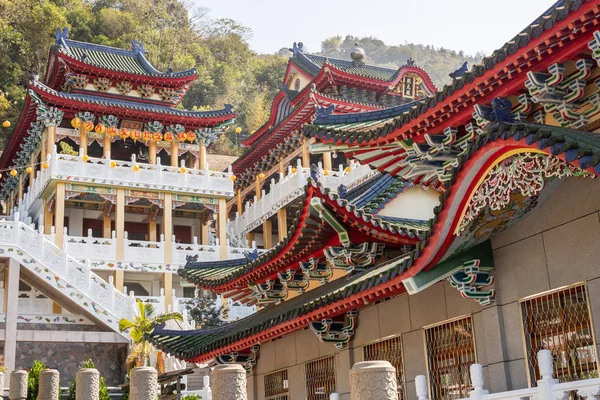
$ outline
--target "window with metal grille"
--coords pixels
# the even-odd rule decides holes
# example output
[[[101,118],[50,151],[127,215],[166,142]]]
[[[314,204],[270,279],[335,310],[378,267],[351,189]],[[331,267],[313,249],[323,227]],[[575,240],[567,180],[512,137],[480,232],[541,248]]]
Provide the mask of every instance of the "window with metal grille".
[[[335,365],[333,355],[322,359],[316,360],[306,363],[305,367],[307,391],[307,400],[328,400],[330,394],[336,392]]]
[[[364,361],[371,361],[382,360],[390,362],[396,370],[396,374],[398,391],[398,400],[405,400],[404,383],[403,354],[401,336],[397,336],[386,340],[366,345],[363,348]]]
[[[264,379],[265,393],[265,400],[288,400],[289,385],[288,376],[288,369],[282,370],[265,375]]]
[[[537,353],[544,348],[552,351],[554,360],[555,377],[562,382],[598,377],[597,356],[587,292],[585,284],[581,284],[535,296],[520,301],[529,378],[531,384],[535,385],[537,380],[540,379],[537,358]]]
[[[432,400],[439,400],[456,399],[468,397],[471,386],[469,370],[470,365],[477,362],[472,321],[471,315],[425,328],[424,333],[428,367],[428,375]]]

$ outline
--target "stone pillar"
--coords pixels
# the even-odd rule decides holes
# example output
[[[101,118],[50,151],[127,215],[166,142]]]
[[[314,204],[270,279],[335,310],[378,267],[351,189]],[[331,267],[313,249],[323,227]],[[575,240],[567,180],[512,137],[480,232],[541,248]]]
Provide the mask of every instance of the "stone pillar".
[[[206,157],[206,146],[202,144],[202,141],[200,141],[199,148],[199,164],[198,169],[203,170],[205,170],[206,162],[207,162]]]
[[[79,139],[80,143],[79,144],[80,154],[85,155],[87,155],[88,147],[88,133],[83,127],[83,123],[82,125],[79,129]]]
[[[9,397],[10,400],[27,400],[27,394],[28,372],[21,370],[17,371],[13,371],[10,376]]]
[[[5,289],[8,293],[7,298],[7,309],[5,323],[4,361],[7,371],[11,372],[15,370],[16,360],[17,330],[18,305],[20,272],[20,263],[12,258],[9,260],[8,277],[8,281],[5,282]]]
[[[209,224],[205,217],[203,215],[201,223],[201,236],[200,240],[201,245],[208,245],[209,243]]]
[[[64,227],[65,205],[65,182],[57,182],[56,186],[55,203],[54,209],[55,217],[55,245],[61,249],[63,248],[64,234]]]
[[[92,368],[82,368],[77,372],[76,377],[76,400],[99,400],[100,381],[100,377],[99,373],[96,369]]]
[[[323,169],[325,170],[332,171],[332,159],[331,152],[326,152],[324,153],[323,154]]]
[[[35,162],[36,160],[34,154],[32,154],[30,158],[30,163],[29,168],[30,166],[29,179],[29,187],[31,187],[35,178]]]
[[[103,139],[103,150],[102,148],[103,154],[103,158],[105,158],[107,157],[107,153],[111,153],[112,140],[111,136],[107,133],[105,131]]]
[[[303,137],[302,144],[302,167],[305,168],[310,168],[310,156],[308,146],[308,141],[306,137]]]
[[[124,287],[124,270],[115,270],[114,273],[114,285],[115,289],[116,289],[122,293],[123,293]]]
[[[246,371],[240,364],[225,364],[223,365],[217,365],[213,370],[211,376],[211,382],[212,396],[214,400],[247,400],[247,392]],[[136,400],[132,398],[131,400]]]
[[[236,197],[237,211],[240,217],[243,213],[243,207],[241,195],[241,191],[239,188],[236,193]]]
[[[288,227],[287,226],[287,212],[285,206],[277,211],[278,237],[278,241],[282,241],[286,238],[287,234]]]
[[[149,142],[148,147],[149,163],[154,165],[155,163],[156,165],[157,153],[156,140],[152,139]]]
[[[228,258],[226,233],[227,219],[227,213],[226,198],[219,198],[218,201],[217,227],[217,231],[219,240],[220,248],[220,259],[224,260]]]
[[[178,162],[179,142],[175,138],[171,143],[171,166],[174,167],[179,167]]]
[[[130,391],[130,400],[142,400],[155,399],[158,387],[157,380],[157,371],[152,367],[138,367],[131,370]],[[220,400],[219,398],[212,396],[216,400]]]
[[[164,249],[165,253],[164,255],[165,263],[169,264],[172,260],[172,251],[173,247],[172,238],[173,233],[172,210],[172,193],[165,193],[164,196],[163,221],[162,227],[162,231],[164,238]]]
[[[269,219],[264,222],[263,223],[262,228],[263,226],[263,240],[264,248],[269,250],[272,246],[273,248],[272,237],[272,221]]]
[[[125,245],[124,241],[125,221],[125,193],[123,188],[117,188],[116,208],[115,217],[116,244],[116,254],[117,260],[124,260]]]
[[[39,400],[58,400],[59,398],[60,383],[59,382],[59,372],[54,369],[49,369],[41,371],[40,375],[38,397]]]
[[[170,272],[165,272],[167,273],[163,273],[163,285],[165,301],[165,308],[168,313],[169,310],[169,305],[170,307],[173,303],[173,274]]]
[[[389,400],[397,400],[397,385],[395,368],[388,361],[368,361],[356,363],[350,371],[351,400],[364,400],[368,399]]]
[[[56,139],[56,133],[57,127],[55,126],[48,126],[47,129],[46,154],[52,154],[54,150],[54,147]]]

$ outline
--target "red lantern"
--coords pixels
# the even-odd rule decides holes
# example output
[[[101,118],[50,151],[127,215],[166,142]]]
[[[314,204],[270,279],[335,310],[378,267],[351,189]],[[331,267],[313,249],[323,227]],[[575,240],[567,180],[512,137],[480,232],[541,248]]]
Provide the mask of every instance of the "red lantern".
[[[90,132],[91,131],[94,129],[94,125],[92,121],[87,121],[83,123],[83,128],[86,132]]]
[[[169,132],[166,132],[164,135],[164,139],[165,141],[169,141],[169,142],[174,140],[174,136],[173,133]]]
[[[99,134],[104,134],[106,130],[106,127],[102,124],[98,123],[95,128],[95,132]]]
[[[71,126],[76,129],[80,128],[82,123],[81,119],[77,117],[76,117],[71,120]]]
[[[107,128],[107,134],[111,137],[115,137],[117,136],[119,132],[117,128],[113,126]]]
[[[146,142],[150,141],[152,138],[152,133],[148,131],[144,131],[142,134],[142,139]]]
[[[186,133],[184,132],[179,132],[177,135],[177,140],[180,142],[184,142],[186,139]]]
[[[125,128],[121,128],[120,131],[120,137],[124,140],[128,138],[130,134],[129,135],[129,130]]]
[[[196,134],[192,131],[188,131],[186,135],[187,140],[193,143],[196,138]]]
[[[133,130],[132,132],[131,130],[130,136],[133,141],[136,141],[140,140],[142,135],[140,131],[138,130]]]
[[[163,140],[163,136],[161,132],[155,132],[152,134],[152,138],[157,142],[161,141]]]

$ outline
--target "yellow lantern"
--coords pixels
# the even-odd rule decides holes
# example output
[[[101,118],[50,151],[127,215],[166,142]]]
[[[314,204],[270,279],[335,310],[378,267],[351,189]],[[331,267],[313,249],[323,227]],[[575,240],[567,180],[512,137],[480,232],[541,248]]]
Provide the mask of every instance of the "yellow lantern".
[[[71,120],[71,126],[76,129],[80,128],[82,123],[81,119],[77,117],[76,117]]]
[[[113,168],[115,168],[117,165],[116,161],[111,161],[110,163],[110,167]]]
[[[347,172],[347,173],[351,172],[351,168],[349,166],[345,168],[345,172]]]
[[[0,172],[0,179],[2,179],[2,174]]]
[[[230,178],[232,182],[235,182],[237,178],[235,175],[231,175]]]
[[[132,130],[130,134],[131,139],[133,139],[133,141],[139,141],[137,140],[141,139],[141,132],[138,130]]]
[[[121,139],[126,140],[129,136],[130,135],[129,130],[125,128],[121,128],[120,131],[120,135]]]
[[[82,161],[84,162],[88,162],[89,158],[88,155],[83,155],[82,157]]]
[[[14,177],[15,176],[17,175],[17,171],[14,169],[13,168],[10,172],[10,175]]]
[[[87,121],[83,123],[83,128],[86,132],[90,132],[91,131],[94,129],[94,125],[92,121]]]
[[[169,132],[166,132],[164,135],[164,140],[169,142],[174,140],[174,136],[173,133]]]
[[[113,138],[117,136],[119,132],[117,128],[113,126],[107,128],[107,133],[110,137],[114,137]]]
[[[242,128],[240,127],[236,127],[235,132],[236,134],[240,134],[242,132]]]
[[[46,162],[42,163],[42,167],[43,169],[47,169],[48,168],[48,164],[49,163]]]
[[[298,170],[294,167],[292,167],[291,171],[293,172],[291,173],[296,173],[297,171]]]
[[[30,167],[28,167],[27,166],[26,171],[28,174],[32,172],[34,170]]]
[[[188,131],[186,134],[186,138],[189,142],[193,142],[196,138],[196,134],[192,131]]]
[[[265,178],[265,174],[261,172],[258,176],[261,180]]]
[[[100,123],[96,125],[94,131],[99,134],[104,134],[106,132],[106,128],[102,123],[101,125]]]
[[[11,125],[10,121],[6,120],[4,122],[3,120],[2,126],[5,128],[9,128]]]
[[[142,134],[142,139],[146,142],[150,141],[152,138],[152,133],[148,131],[144,131]]]
[[[134,172],[138,172],[140,168],[137,164],[133,166],[133,168]]]
[[[186,133],[184,132],[179,132],[177,135],[177,139],[179,142],[183,142],[186,141]]]
[[[323,173],[325,176],[329,175],[329,171],[328,170],[324,170]]]
[[[157,142],[161,141],[163,140],[163,136],[161,132],[155,132],[152,134],[152,138]]]
[[[180,170],[181,173],[186,173],[187,171],[188,170],[184,167],[181,167]]]

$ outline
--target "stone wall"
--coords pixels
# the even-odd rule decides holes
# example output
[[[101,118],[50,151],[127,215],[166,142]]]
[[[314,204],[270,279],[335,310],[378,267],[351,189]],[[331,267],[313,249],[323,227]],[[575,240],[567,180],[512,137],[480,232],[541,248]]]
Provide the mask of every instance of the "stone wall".
[[[80,364],[91,358],[95,363],[97,369],[105,379],[108,386],[116,386],[124,382],[126,372],[125,365],[125,359],[127,355],[127,344],[93,343],[55,343],[33,342],[17,342],[16,359],[16,369],[28,369],[35,360],[40,360],[51,368],[58,370],[60,374],[61,386],[69,386],[78,371]]]
[[[349,399],[349,370],[353,364],[363,360],[363,346],[378,339],[399,335],[402,339],[407,399],[416,399],[414,379],[416,375],[426,374],[423,327],[468,314],[472,315],[476,345],[477,361],[483,365],[487,388],[492,392],[528,387],[518,300],[528,296],[582,281],[587,282],[596,334],[600,338],[600,249],[597,242],[600,237],[600,180],[569,179],[557,189],[547,202],[516,226],[498,235],[492,242],[494,251],[497,297],[496,305],[481,307],[475,301],[465,299],[446,282],[441,282],[414,296],[402,295],[360,310],[356,334],[346,350],[336,350],[333,344],[321,344],[314,334],[307,329],[261,345],[259,359],[248,383],[249,399],[264,400],[264,375],[283,368],[288,368],[290,400],[306,399],[305,362],[335,354],[337,388],[342,400]]]

